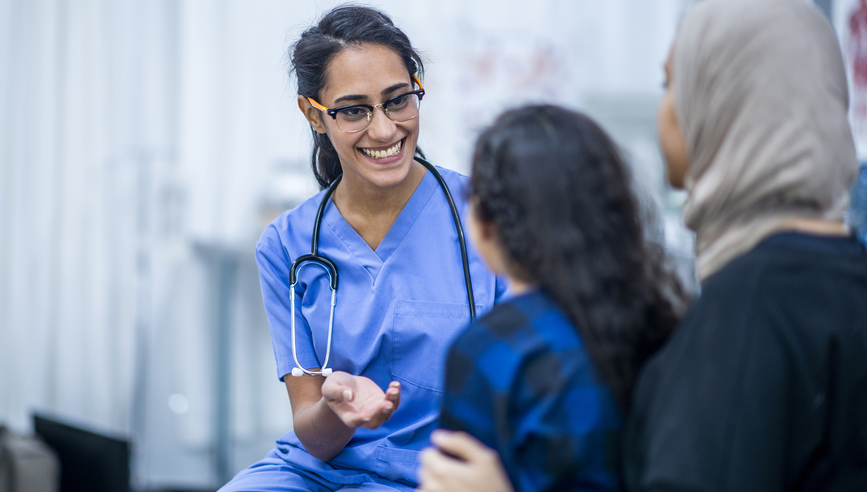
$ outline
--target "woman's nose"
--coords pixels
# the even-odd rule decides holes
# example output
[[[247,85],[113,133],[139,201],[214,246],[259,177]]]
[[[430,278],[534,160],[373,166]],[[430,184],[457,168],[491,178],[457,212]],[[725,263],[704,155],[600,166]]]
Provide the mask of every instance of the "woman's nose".
[[[382,108],[375,108],[371,116],[371,121],[368,127],[368,136],[375,140],[390,141],[394,134],[396,129],[396,124],[387,116]]]

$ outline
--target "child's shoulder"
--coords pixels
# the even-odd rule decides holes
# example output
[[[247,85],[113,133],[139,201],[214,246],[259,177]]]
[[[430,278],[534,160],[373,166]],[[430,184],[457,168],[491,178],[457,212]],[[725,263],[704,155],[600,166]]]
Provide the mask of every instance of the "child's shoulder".
[[[594,380],[592,367],[577,330],[554,301],[543,292],[534,291],[515,297],[497,305],[493,309],[470,326],[456,338],[449,351],[447,377],[447,385],[454,388],[477,387],[493,388],[501,392],[536,380],[540,374],[557,374],[560,381],[569,381],[571,385],[583,387]]]
[[[466,355],[476,358],[495,352],[498,358],[503,359],[512,358],[517,360],[525,358],[533,352],[557,350],[560,345],[571,340],[579,343],[577,332],[571,323],[550,297],[541,291],[537,290],[514,297],[496,305],[493,309],[467,328],[456,340],[453,347]]]

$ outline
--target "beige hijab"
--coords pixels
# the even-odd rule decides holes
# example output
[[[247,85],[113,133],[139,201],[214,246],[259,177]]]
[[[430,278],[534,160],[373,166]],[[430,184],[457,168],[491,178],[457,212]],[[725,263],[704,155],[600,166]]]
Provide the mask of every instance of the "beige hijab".
[[[848,190],[858,171],[855,149],[847,118],[848,94],[841,50],[832,28],[816,7],[804,0],[706,0],[693,6],[683,20],[672,51],[672,87],[676,113],[686,143],[690,164],[685,183],[689,196],[682,215],[687,226],[696,232],[697,273],[702,281],[735,257],[747,251],[795,217],[842,220],[849,203]]]

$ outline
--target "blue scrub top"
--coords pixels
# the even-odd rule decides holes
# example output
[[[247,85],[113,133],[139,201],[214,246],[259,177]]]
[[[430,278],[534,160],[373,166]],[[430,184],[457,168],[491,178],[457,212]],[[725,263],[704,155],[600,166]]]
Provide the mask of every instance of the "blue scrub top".
[[[335,263],[339,273],[330,368],[368,377],[384,389],[394,379],[402,384],[401,404],[391,418],[376,430],[358,429],[345,449],[326,464],[306,453],[293,431],[284,435],[276,447],[287,464],[314,473],[333,483],[361,483],[367,479],[356,474],[372,472],[389,479],[415,485],[418,452],[429,444],[429,434],[437,425],[443,389],[445,356],[452,341],[470,322],[458,236],[445,195],[430,171],[424,177],[375,252],[346,221],[330,200],[324,213],[320,235],[319,253]],[[314,218],[324,191],[277,218],[267,227],[256,247],[262,289],[280,380],[295,367],[292,352],[288,271],[293,259],[310,251]],[[331,292],[326,271],[312,263],[301,270],[296,288],[296,342],[298,359],[305,368],[320,367],[325,356]],[[488,311],[506,292],[506,280],[494,277],[473,247],[468,244],[470,270],[478,316]],[[439,169],[452,192],[466,232],[467,178],[450,170]]]

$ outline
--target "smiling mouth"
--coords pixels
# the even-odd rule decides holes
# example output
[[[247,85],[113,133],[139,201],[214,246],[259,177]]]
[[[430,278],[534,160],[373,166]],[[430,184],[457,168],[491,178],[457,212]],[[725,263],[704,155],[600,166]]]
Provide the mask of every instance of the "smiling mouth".
[[[368,156],[375,159],[380,159],[388,157],[391,157],[400,153],[404,140],[402,139],[392,146],[384,150],[373,150],[365,148],[360,148],[360,150]]]

